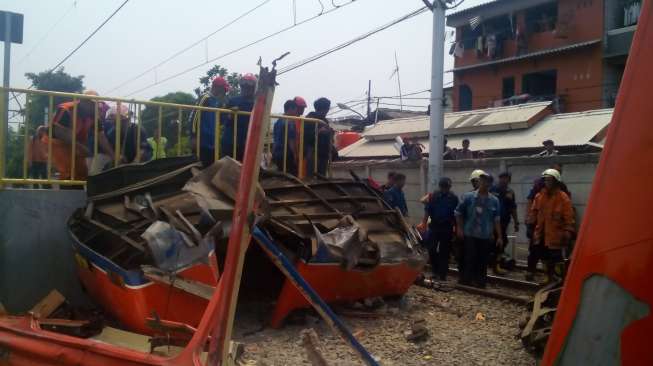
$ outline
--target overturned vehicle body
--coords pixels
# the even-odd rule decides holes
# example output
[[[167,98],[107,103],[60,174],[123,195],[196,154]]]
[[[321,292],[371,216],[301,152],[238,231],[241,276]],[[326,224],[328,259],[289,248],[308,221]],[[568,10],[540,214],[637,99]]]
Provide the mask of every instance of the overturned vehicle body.
[[[84,287],[91,297],[126,328],[145,334],[152,334],[152,318],[196,326],[219,280],[229,238],[240,165],[228,157],[203,170],[189,158],[167,158],[140,165],[123,166],[89,178],[87,206],[79,209],[69,221],[78,273]],[[392,210],[375,190],[359,180],[317,178],[305,180],[277,172],[263,170],[260,174],[258,192],[255,200],[256,214],[251,217],[251,224],[263,229],[294,264],[297,270],[325,301],[332,303],[354,301],[369,297],[404,294],[420,273],[427,258],[415,231],[398,211]],[[265,252],[255,245],[250,245],[245,260],[240,299],[254,298],[260,302],[271,304],[270,325],[277,327],[291,311],[311,306],[297,289],[273,265]]]

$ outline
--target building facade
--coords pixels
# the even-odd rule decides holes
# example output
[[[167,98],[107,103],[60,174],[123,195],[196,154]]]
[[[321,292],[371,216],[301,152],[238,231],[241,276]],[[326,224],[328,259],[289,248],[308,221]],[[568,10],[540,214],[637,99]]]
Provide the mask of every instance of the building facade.
[[[450,50],[455,58],[453,72],[454,85],[452,98],[454,110],[460,111],[508,105],[531,101],[554,100],[557,111],[576,112],[613,106],[641,6],[641,0],[496,0],[449,15],[446,25],[456,28],[456,39]]]

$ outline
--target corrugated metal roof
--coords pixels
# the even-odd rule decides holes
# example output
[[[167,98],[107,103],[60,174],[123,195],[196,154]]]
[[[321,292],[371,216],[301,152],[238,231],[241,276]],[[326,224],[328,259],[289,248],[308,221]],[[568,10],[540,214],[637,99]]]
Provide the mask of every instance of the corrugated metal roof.
[[[598,44],[603,40],[600,39],[593,40],[579,43],[564,46],[552,49],[542,50],[526,54],[502,59],[460,67],[449,70],[446,72],[457,72],[499,64],[516,61],[529,58],[552,54],[566,51]]]
[[[512,106],[491,108],[470,111],[446,113],[444,117],[444,125],[447,134],[451,135],[527,128],[536,123],[538,119],[551,112],[550,107],[553,102],[545,102],[530,103]],[[428,137],[429,125],[429,116],[421,116],[419,117],[396,119],[380,122],[366,130],[362,135],[369,140],[392,140],[399,135],[407,135],[413,137]]]
[[[487,19],[502,15],[503,14],[507,15],[511,13],[536,6],[542,4],[557,1],[555,0],[492,0],[451,13],[447,15],[447,26],[456,27],[468,23],[470,17],[479,15],[483,18]]]
[[[502,150],[536,148],[541,146],[541,142],[547,139],[552,139],[559,147],[585,145],[593,141],[597,137],[602,138],[602,134],[612,118],[613,109],[604,109],[584,112],[550,115],[530,128],[499,132],[488,132],[465,135],[448,136],[448,146],[460,148],[463,138],[470,138],[472,150],[494,151]],[[360,158],[391,157],[400,155],[393,146],[394,140],[381,140],[374,141],[364,138],[340,151],[340,156],[344,158]],[[427,151],[429,143],[428,138],[418,140],[425,146]]]

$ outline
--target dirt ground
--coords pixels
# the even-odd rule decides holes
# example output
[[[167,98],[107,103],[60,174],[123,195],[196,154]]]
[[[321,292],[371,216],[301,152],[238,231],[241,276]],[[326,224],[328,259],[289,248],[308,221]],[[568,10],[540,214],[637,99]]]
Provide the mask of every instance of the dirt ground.
[[[458,291],[444,292],[413,286],[402,301],[387,302],[375,311],[379,317],[368,318],[340,316],[371,354],[383,365],[536,365],[536,359],[525,351],[516,336],[519,332],[518,323],[524,312],[524,307],[512,303]],[[320,340],[320,349],[329,365],[363,365],[355,353],[321,321],[315,316],[308,315],[303,325],[287,325],[280,330],[267,329],[251,334],[257,325],[245,320],[236,322],[235,339],[246,344],[242,359],[244,365],[310,365],[300,341],[300,333],[303,329],[314,328]],[[422,318],[429,334],[425,341],[414,343],[406,340],[406,332],[411,331],[411,323]]]

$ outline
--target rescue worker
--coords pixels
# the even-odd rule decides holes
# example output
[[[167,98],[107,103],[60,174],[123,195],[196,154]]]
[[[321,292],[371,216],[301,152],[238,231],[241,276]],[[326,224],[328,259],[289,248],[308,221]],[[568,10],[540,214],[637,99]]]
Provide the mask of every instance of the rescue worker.
[[[391,171],[387,173],[387,182],[381,186],[381,188],[382,192],[386,192],[384,191],[391,189],[394,184],[394,180],[396,173],[397,172]]]
[[[305,110],[307,107],[307,103],[304,98],[300,96],[297,96],[293,99],[297,106],[297,116],[301,116],[304,114]]]
[[[527,280],[533,280],[538,261],[543,260],[547,269],[547,282],[552,280],[555,264],[563,260],[562,250],[570,245],[575,231],[575,219],[570,197],[560,189],[561,177],[560,172],[554,169],[547,169],[542,174],[545,186],[536,196],[530,209],[528,220],[534,227],[532,246],[528,258],[528,269]]]
[[[425,227],[430,217],[429,230],[429,236],[430,240],[428,248],[434,278],[437,276],[440,280],[445,281],[448,270],[451,243],[455,225],[455,218],[454,213],[459,201],[457,196],[451,192],[452,181],[446,177],[442,177],[438,183],[438,189],[431,194],[425,206],[425,213],[422,223],[422,227]]]
[[[273,149],[272,158],[275,164],[280,171],[284,171],[284,153],[285,155],[285,172],[296,176],[298,174],[297,167],[297,131],[294,121],[284,118],[279,118],[275,123],[273,129]],[[287,100],[284,104],[284,115],[289,116],[296,116],[298,112],[298,108],[295,100]]]
[[[504,252],[505,246],[508,242],[507,235],[507,230],[511,220],[513,220],[515,233],[519,231],[519,223],[517,215],[516,197],[514,191],[510,188],[511,178],[511,173],[506,171],[499,174],[499,179],[498,184],[492,187],[491,191],[499,199],[500,207],[500,220],[503,245],[502,247],[496,246],[496,254],[491,258],[493,261],[493,269],[496,274],[504,274],[504,271],[500,268],[501,258]]]
[[[85,159],[89,152],[87,145],[89,133],[94,128],[95,102],[88,99],[83,99],[75,101],[62,103],[57,106],[57,110],[51,123],[53,130],[52,137],[52,161],[54,165],[59,173],[59,179],[64,180],[86,180],[88,173],[87,165]],[[104,151],[108,152],[109,156],[113,156],[113,150],[102,130],[103,126],[99,124],[98,142],[100,147]],[[74,176],[72,173],[72,154],[73,132],[75,135],[75,163]],[[75,118],[75,125],[75,131],[72,131]],[[76,118],[73,117],[76,108]]]
[[[216,143],[215,129],[216,117],[214,111],[201,111],[193,110],[189,118],[192,126],[191,143],[194,149],[196,148],[197,131],[199,130],[200,147],[199,156],[204,168],[214,163],[215,154],[215,141]],[[212,80],[211,87],[206,93],[202,95],[198,101],[197,106],[215,108],[224,108],[227,102],[226,97],[229,87],[228,83],[223,77],[219,76]]]
[[[500,222],[500,209],[499,200],[489,192],[490,184],[490,177],[487,173],[480,171],[477,190],[463,194],[461,201],[455,211],[456,223],[456,232],[458,240],[463,241],[464,264],[460,279],[461,285],[474,285],[481,288],[485,288],[487,281],[487,271],[489,254],[493,245],[503,246]],[[494,231],[498,234],[496,238],[496,245],[493,239]]]
[[[110,107],[106,115],[107,129],[105,133],[108,140],[114,149],[116,149],[116,141],[117,131],[116,127],[117,115],[120,115],[120,149],[121,163],[129,163],[140,162],[142,156],[150,155],[149,151],[150,147],[145,130],[141,127],[140,141],[137,141],[138,137],[138,126],[132,122],[132,118],[133,114],[125,104],[121,104],[119,109],[117,105]]]
[[[477,190],[479,187],[479,180],[481,175],[486,173],[483,170],[477,169],[470,174],[470,178],[469,179],[473,189],[471,190],[473,191]]]
[[[320,123],[317,127],[317,142],[315,138],[316,134],[316,123],[306,123],[304,129],[304,154],[307,165],[307,175],[313,175],[315,170],[314,164],[317,164],[317,173],[323,176],[327,175],[328,164],[331,159],[333,150],[333,139],[334,133],[333,129],[329,126],[329,122],[326,117],[331,105],[331,101],[324,97],[317,99],[314,103],[314,111],[309,113],[307,117],[321,120],[325,123]],[[317,162],[315,162],[315,149],[317,149]]]
[[[234,119],[234,114],[229,114],[224,116],[221,140],[221,156],[229,156],[234,158],[239,161],[242,161],[244,153],[249,124],[250,115],[240,114]],[[246,73],[239,79],[240,95],[230,98],[227,103],[227,108],[235,111],[246,112],[251,112],[253,108],[255,100],[255,93],[257,82],[257,77],[251,73]],[[234,143],[236,150],[236,154],[234,157]],[[234,131],[236,135],[234,140]]]
[[[159,159],[166,157],[167,138],[161,134],[160,138],[159,140],[159,136],[161,132],[159,128],[157,127],[154,132],[153,136],[147,138],[147,142],[151,150],[151,160]]]
[[[394,183],[392,187],[384,192],[384,198],[389,205],[393,209],[398,208],[403,215],[406,216],[408,215],[408,211],[404,193],[403,190],[406,180],[406,176],[400,173],[396,173],[394,177]]]

